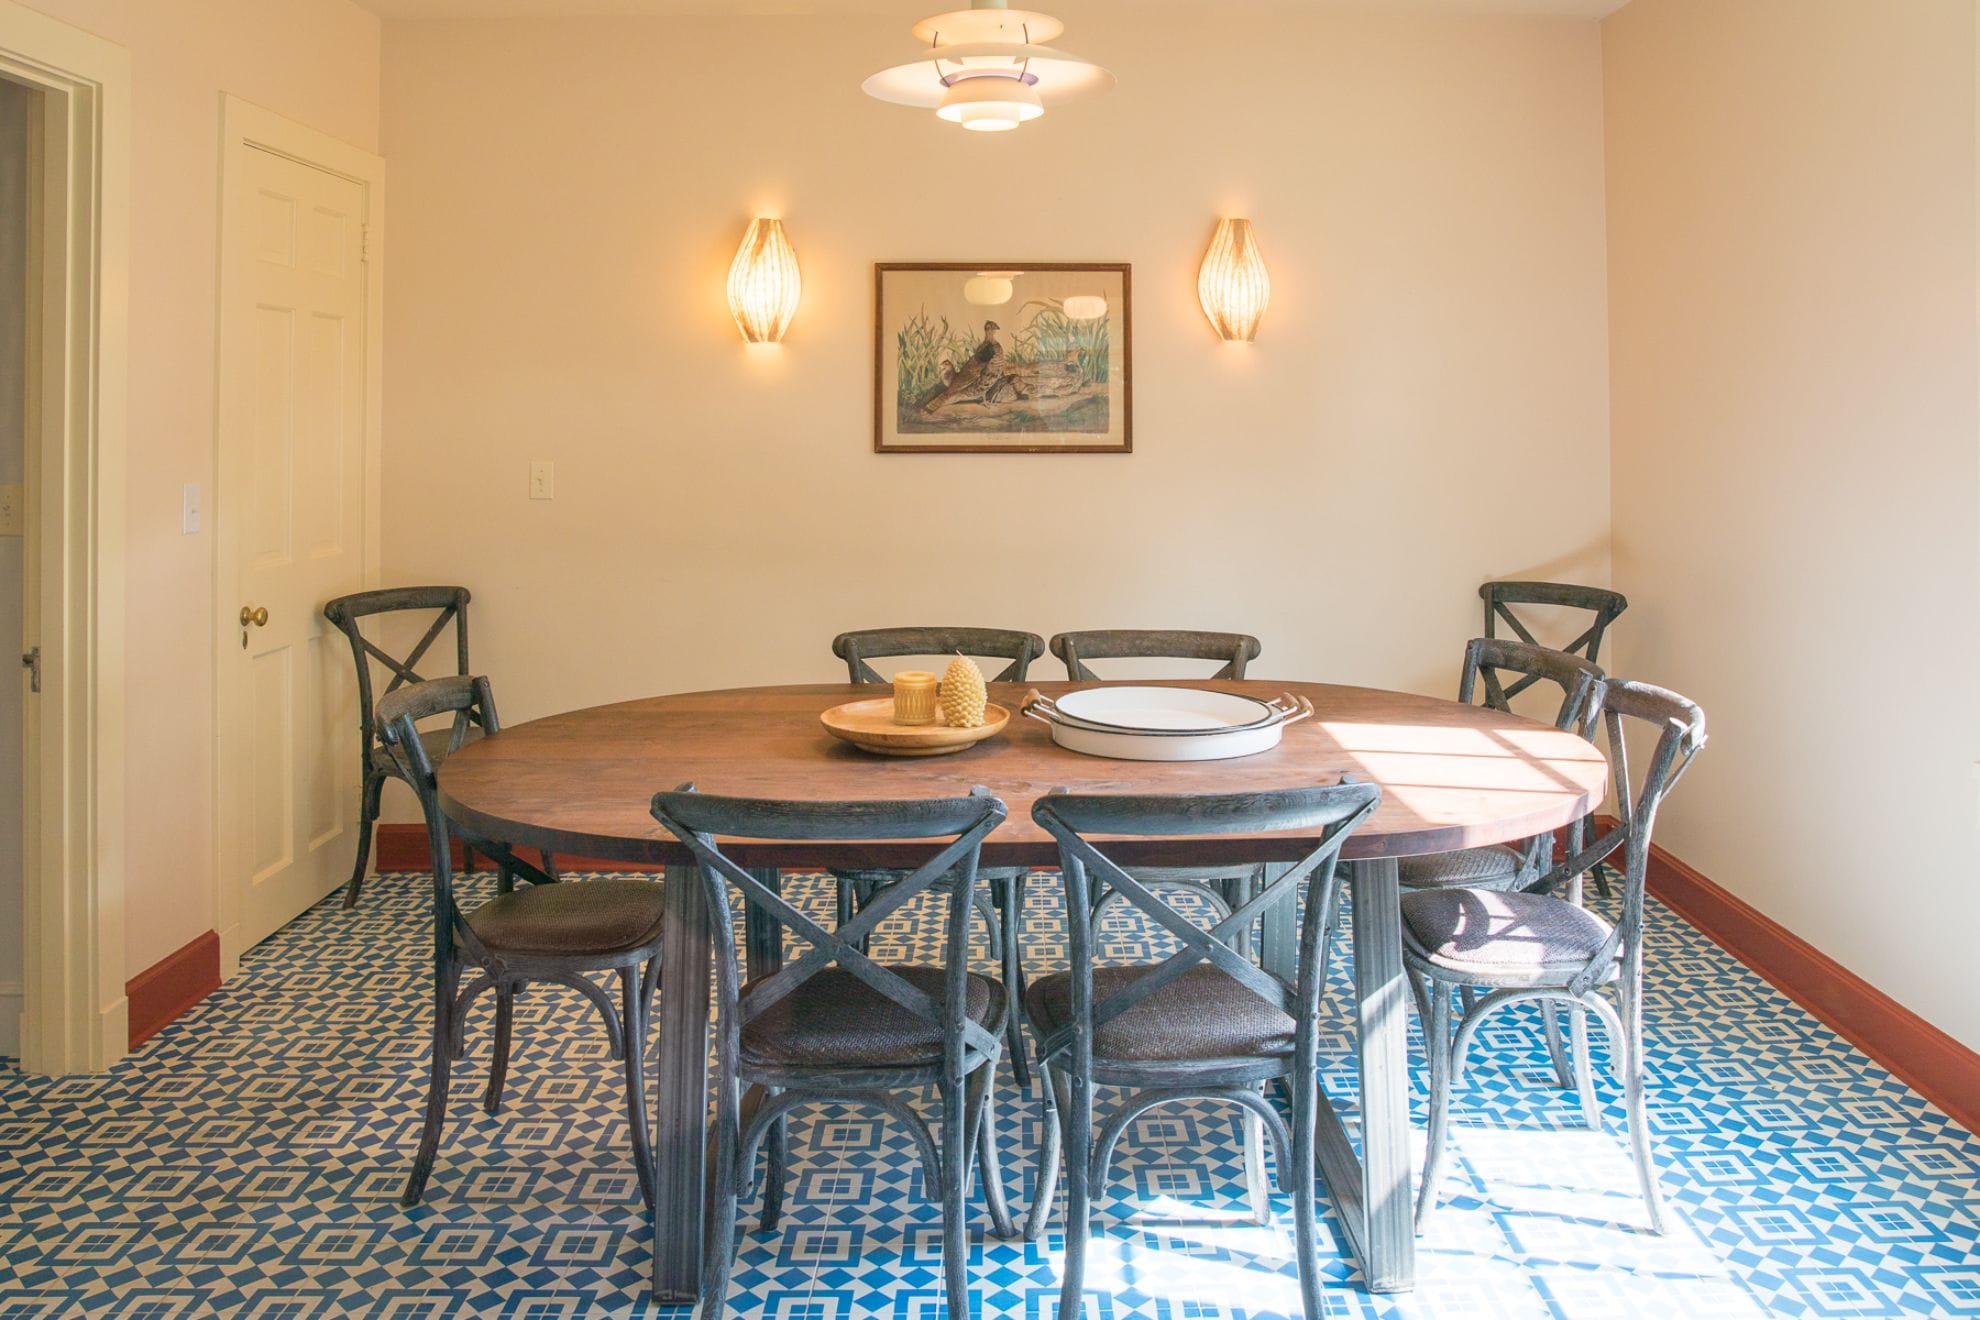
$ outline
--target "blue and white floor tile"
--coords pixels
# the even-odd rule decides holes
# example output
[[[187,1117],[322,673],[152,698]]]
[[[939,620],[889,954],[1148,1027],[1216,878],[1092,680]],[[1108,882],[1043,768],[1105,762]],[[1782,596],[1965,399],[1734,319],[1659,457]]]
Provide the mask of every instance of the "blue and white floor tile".
[[[417,1131],[427,1043],[429,889],[420,876],[378,879],[355,913],[328,901],[249,955],[243,974],[106,1076],[47,1081],[0,1071],[0,1320],[74,1317],[431,1320],[495,1316],[542,1320],[687,1314],[646,1299],[650,1236],[629,1166],[615,1070],[591,1012],[564,990],[538,989],[520,1002],[509,1101],[498,1119],[478,1109],[487,1027],[471,1047],[426,1203],[407,1212],[396,1201]],[[1328,1316],[1980,1316],[1980,1143],[1666,911],[1653,907],[1649,1013],[1653,1118],[1674,1231],[1663,1239],[1645,1233],[1615,1090],[1604,1081],[1610,1131],[1580,1131],[1574,1098],[1552,1088],[1537,1033],[1516,1017],[1488,1030],[1461,1089],[1446,1200],[1419,1242],[1419,1289],[1409,1297],[1363,1294],[1334,1223],[1323,1229]],[[1246,1218],[1236,1125],[1212,1106],[1192,1104],[1141,1118],[1099,1208],[1088,1271],[1088,1320],[1240,1320],[1299,1313],[1285,1202],[1264,1229]],[[942,1311],[937,1211],[926,1199],[906,1135],[871,1114],[826,1109],[797,1121],[784,1225],[764,1236],[747,1208],[731,1299],[734,1315],[771,1320],[937,1320]],[[983,1316],[1054,1320],[1060,1239],[1015,1244],[986,1237],[979,1208],[969,1269]],[[1028,1205],[1041,1110],[1005,1082],[1000,1125],[1014,1206]],[[1051,965],[1059,893],[1038,882],[1027,915],[1036,972]],[[1338,1104],[1354,1094],[1345,1018],[1326,1029],[1326,1081]],[[894,929],[876,956],[929,955],[934,924],[928,911]],[[1149,948],[1137,926],[1112,916],[1111,937],[1124,957]],[[825,884],[794,879],[789,888],[825,905]],[[1336,1012],[1346,1012],[1345,968],[1336,968]]]

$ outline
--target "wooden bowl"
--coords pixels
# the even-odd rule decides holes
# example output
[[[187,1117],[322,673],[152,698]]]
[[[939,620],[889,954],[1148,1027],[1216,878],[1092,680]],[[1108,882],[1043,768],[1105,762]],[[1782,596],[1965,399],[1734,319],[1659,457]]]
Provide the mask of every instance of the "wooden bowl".
[[[970,728],[957,728],[941,724],[903,725],[893,722],[893,698],[887,697],[846,703],[823,712],[820,719],[830,734],[867,751],[882,755],[906,757],[937,756],[959,752],[1002,731],[1011,716],[1009,710],[994,703],[986,706],[984,724]]]

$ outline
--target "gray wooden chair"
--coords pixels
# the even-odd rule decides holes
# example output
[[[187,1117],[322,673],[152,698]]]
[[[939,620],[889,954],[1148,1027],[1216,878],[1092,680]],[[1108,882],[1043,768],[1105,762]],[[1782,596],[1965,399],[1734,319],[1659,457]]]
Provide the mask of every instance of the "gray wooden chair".
[[[850,683],[883,684],[891,680],[870,666],[870,660],[915,656],[965,655],[974,659],[999,659],[1007,662],[989,681],[1026,681],[1030,664],[1044,654],[1045,642],[1038,635],[1015,630],[956,627],[905,627],[843,632],[832,641],[832,652],[847,663]],[[1023,985],[1021,937],[1025,873],[1024,868],[987,868],[981,872],[976,905],[985,922],[993,947],[999,949],[1005,983]],[[901,878],[898,871],[882,868],[834,869],[841,925],[883,888]],[[1021,1089],[1030,1086],[1030,1071],[1016,1014],[1008,1022],[1009,1048],[1014,1080]]]
[[[1049,650],[1065,666],[1069,680],[1080,681],[1106,681],[1087,661],[1117,659],[1191,660],[1221,662],[1221,667],[1206,676],[1212,679],[1244,679],[1248,664],[1262,652],[1260,640],[1247,634],[1189,630],[1121,630],[1074,631],[1056,634],[1049,640]],[[1254,865],[1215,868],[1189,867],[1132,867],[1133,874],[1145,884],[1154,883],[1197,890],[1223,915],[1237,908],[1260,882],[1261,871]],[[1095,889],[1096,912],[1111,900],[1111,892],[1103,887]]]
[[[968,928],[982,840],[1006,818],[1004,804],[980,787],[963,798],[885,802],[784,802],[702,795],[690,785],[654,797],[651,814],[693,852],[706,893],[716,964],[717,1127],[713,1140],[713,1205],[698,1317],[719,1320],[724,1315],[739,1199],[752,1184],[758,1146],[778,1139],[788,1113],[801,1105],[842,1104],[877,1110],[901,1121],[915,1139],[928,1189],[941,1189],[948,1315],[969,1316],[965,1206],[974,1153],[980,1153],[985,1198],[996,1233],[1015,1236],[1002,1191],[992,1098],[1009,1004],[1003,983],[968,971]],[[933,856],[887,886],[847,926],[828,931],[724,853],[715,836],[786,840],[929,840]],[[880,965],[865,956],[864,943],[881,921],[908,901],[940,887],[949,895],[942,967]],[[740,982],[730,890],[811,946],[796,960],[746,984]],[[932,1085],[939,1095],[942,1115],[940,1141],[906,1097]],[[781,1192],[781,1163],[773,1158],[765,1189],[766,1221]]]
[[[1068,1190],[1064,1269],[1058,1315],[1073,1320],[1080,1315],[1092,1193],[1105,1184],[1113,1149],[1134,1119],[1153,1107],[1184,1100],[1213,1098],[1238,1106],[1247,1119],[1247,1177],[1258,1179],[1257,1130],[1271,1132],[1279,1178],[1293,1198],[1299,1275],[1307,1316],[1323,1316],[1317,1254],[1315,1136],[1320,1097],[1317,1062],[1319,1001],[1326,980],[1322,938],[1338,896],[1337,860],[1351,832],[1375,810],[1381,794],[1378,785],[1344,781],[1338,786],[1243,794],[1120,797],[1051,793],[1036,801],[1032,818],[1057,840],[1067,909],[1069,970],[1043,977],[1026,988],[1024,1000],[1051,1106],[1027,1236],[1039,1237],[1049,1214],[1062,1149]],[[1093,837],[1248,835],[1292,829],[1319,841],[1311,852],[1210,928],[1199,926],[1089,840]],[[1106,883],[1180,945],[1167,959],[1146,965],[1098,966],[1090,887]],[[1279,903],[1296,902],[1304,881],[1307,893],[1296,986],[1263,972],[1233,946],[1238,935]],[[1290,1131],[1260,1089],[1276,1079],[1290,1091],[1294,1119]],[[1128,1091],[1095,1130],[1094,1097],[1096,1084]]]
[[[1511,628],[1517,639],[1530,645],[1540,645],[1527,623],[1513,609],[1519,605],[1584,612],[1589,616],[1587,624],[1575,638],[1556,650],[1581,657],[1591,665],[1599,664],[1600,649],[1608,628],[1627,607],[1627,598],[1619,592],[1582,585],[1536,581],[1503,581],[1483,583],[1478,591],[1484,604],[1485,637],[1496,637],[1500,622]],[[1602,895],[1609,896],[1608,865],[1599,863],[1591,872]],[[1539,679],[1526,676],[1507,688],[1505,699],[1510,700]]]
[[[1578,1020],[1589,1012],[1603,1022],[1623,1089],[1632,1149],[1653,1232],[1665,1231],[1645,1109],[1642,1025],[1643,924],[1648,854],[1657,811],[1706,739],[1704,712],[1684,697],[1648,684],[1612,679],[1603,682],[1594,703],[1608,729],[1619,824],[1594,843],[1577,849],[1535,889],[1526,891],[1450,888],[1404,894],[1402,904],[1405,963],[1421,1015],[1430,1077],[1430,1121],[1426,1162],[1416,1215],[1419,1231],[1435,1203],[1447,1154],[1451,1089],[1481,1023],[1499,1010],[1524,1002],[1567,1006]],[[1623,860],[1622,909],[1614,924],[1579,904],[1578,880],[1589,866],[1622,850]],[[1640,787],[1632,786],[1624,721],[1646,725],[1657,736]],[[1601,1115],[1583,1034],[1577,1038],[1575,1065],[1583,1113],[1589,1127],[1600,1130]],[[1485,988],[1488,992],[1464,1010],[1453,1032],[1451,986]],[[1612,986],[1616,1002],[1599,992]]]
[[[467,607],[472,595],[466,587],[441,585],[381,589],[350,594],[329,600],[323,607],[323,616],[347,638],[355,659],[360,730],[360,816],[354,865],[345,893],[344,908],[354,907],[361,894],[384,784],[388,778],[404,778],[399,762],[382,745],[376,701],[424,678],[418,668],[451,623],[454,631],[454,674],[470,674]],[[363,632],[366,621],[383,614],[435,611],[435,615],[417,643],[397,657]],[[450,748],[451,731],[425,734],[429,760],[437,766]],[[382,693],[374,690],[374,664],[389,674]],[[480,726],[469,724],[463,737],[468,741],[481,736]],[[472,856],[463,859],[471,870]]]
[[[385,747],[421,801],[432,858],[434,894],[434,1021],[428,1093],[420,1145],[401,1202],[408,1207],[421,1201],[444,1127],[452,1062],[462,1056],[466,1013],[478,996],[492,989],[496,994],[495,1042],[483,1107],[491,1116],[499,1111],[504,1090],[516,992],[530,982],[558,983],[581,992],[602,1014],[614,1059],[622,1059],[634,1164],[648,1209],[653,1207],[653,1170],[645,1112],[643,1067],[647,1009],[657,981],[665,889],[650,881],[618,879],[565,883],[518,857],[501,842],[467,836],[444,816],[439,802],[434,759],[418,721],[443,714],[454,717],[443,746],[455,751],[471,725],[493,735],[501,727],[486,677],[455,676],[401,686],[378,703],[378,727]],[[465,912],[454,891],[450,839],[460,837],[499,863],[498,896]],[[621,1010],[589,977],[598,972],[615,973],[621,984]],[[515,889],[517,875],[529,883]]]
[[[1088,661],[1124,658],[1184,659],[1221,662],[1221,667],[1206,677],[1218,679],[1244,679],[1249,662],[1257,658],[1262,648],[1258,638],[1243,634],[1188,630],[1090,630],[1059,633],[1049,641],[1050,650],[1065,666],[1069,678],[1075,681],[1099,681],[1104,677],[1090,670]]]

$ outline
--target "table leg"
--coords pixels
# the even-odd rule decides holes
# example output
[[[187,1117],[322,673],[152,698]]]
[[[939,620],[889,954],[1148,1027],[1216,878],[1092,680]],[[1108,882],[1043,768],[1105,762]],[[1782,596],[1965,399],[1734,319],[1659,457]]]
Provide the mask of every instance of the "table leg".
[[[705,1241],[707,1116],[709,1099],[708,1030],[711,967],[707,909],[700,876],[693,867],[666,868],[667,904],[663,929],[659,1017],[657,1125],[654,1148],[656,1166],[652,1290],[656,1300],[693,1301],[698,1297]]]
[[[1412,1212],[1407,1037],[1410,1007],[1402,956],[1398,864],[1392,857],[1353,862],[1350,877],[1362,1124],[1362,1196],[1365,1231],[1361,1259],[1368,1288],[1375,1292],[1407,1291],[1414,1287],[1414,1233]]]
[[[1299,933],[1297,905],[1288,898],[1271,906],[1263,915],[1259,961],[1265,970],[1290,982],[1296,978]],[[1263,884],[1268,890],[1290,867],[1290,863],[1267,863],[1264,868]]]
[[[758,905],[748,904],[745,913],[745,937],[748,979],[752,981],[770,975],[781,968],[783,929],[781,922]],[[751,876],[774,893],[781,894],[781,872],[776,868],[750,868]]]

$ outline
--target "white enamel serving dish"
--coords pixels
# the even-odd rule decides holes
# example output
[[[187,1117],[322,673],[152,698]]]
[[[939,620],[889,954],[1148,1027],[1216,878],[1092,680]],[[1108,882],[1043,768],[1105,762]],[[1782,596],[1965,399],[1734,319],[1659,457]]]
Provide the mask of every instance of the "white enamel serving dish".
[[[1146,761],[1199,761],[1236,758],[1267,751],[1279,744],[1285,726],[1313,713],[1306,699],[1288,695],[1270,702],[1210,690],[1123,685],[1067,692],[1055,700],[1034,693],[1026,700],[1022,713],[1047,724],[1055,743],[1072,751],[1114,759]]]

